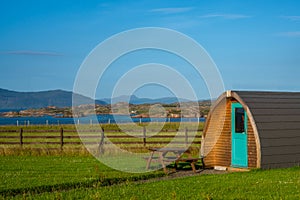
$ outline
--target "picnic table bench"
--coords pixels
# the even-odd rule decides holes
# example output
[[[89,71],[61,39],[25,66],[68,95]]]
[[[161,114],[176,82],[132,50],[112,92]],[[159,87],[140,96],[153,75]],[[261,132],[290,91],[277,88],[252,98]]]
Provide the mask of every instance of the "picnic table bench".
[[[175,162],[175,170],[176,170],[179,163],[180,162],[186,162],[190,164],[192,168],[193,172],[197,173],[195,165],[199,160],[201,160],[203,164],[203,158],[196,158],[192,157],[192,155],[190,149],[184,148],[149,148],[150,152],[150,156],[147,159],[147,163],[146,167],[147,171],[149,169],[152,162],[159,162],[162,166],[163,169],[165,173],[168,173],[166,166],[172,163],[173,162]],[[154,156],[155,154],[156,152],[159,156]],[[184,154],[188,155],[186,156],[188,157],[183,157]],[[169,156],[170,153],[175,156]]]

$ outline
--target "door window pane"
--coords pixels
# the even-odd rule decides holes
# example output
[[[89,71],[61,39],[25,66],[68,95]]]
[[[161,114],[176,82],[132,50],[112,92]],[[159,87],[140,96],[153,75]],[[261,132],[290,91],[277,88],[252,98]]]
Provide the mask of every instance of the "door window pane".
[[[244,133],[245,131],[244,113],[244,108],[235,108],[235,133]]]

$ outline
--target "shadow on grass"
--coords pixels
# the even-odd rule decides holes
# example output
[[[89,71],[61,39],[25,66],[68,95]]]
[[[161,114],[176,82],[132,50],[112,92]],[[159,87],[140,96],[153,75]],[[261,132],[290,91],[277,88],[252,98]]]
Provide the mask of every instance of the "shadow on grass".
[[[136,176],[126,177],[100,178],[102,177],[82,182],[64,183],[61,184],[47,185],[33,187],[23,188],[6,189],[0,191],[0,195],[4,197],[10,197],[18,195],[27,193],[36,194],[47,192],[51,192],[64,190],[68,190],[82,188],[100,187],[107,186],[129,182],[144,180],[161,177],[166,175],[162,171],[161,173],[149,174],[145,174]]]

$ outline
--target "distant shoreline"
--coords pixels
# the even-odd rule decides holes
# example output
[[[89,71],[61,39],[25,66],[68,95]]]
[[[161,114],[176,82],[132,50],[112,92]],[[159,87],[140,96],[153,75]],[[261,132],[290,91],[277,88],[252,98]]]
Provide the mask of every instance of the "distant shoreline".
[[[174,118],[165,118],[161,117],[147,118],[133,118],[127,115],[120,115],[104,114],[100,114],[95,117],[91,115],[83,117],[75,118],[59,118],[51,116],[46,116],[34,117],[30,116],[16,117],[0,117],[0,125],[14,125],[18,126],[25,125],[52,125],[75,124],[105,124],[126,123],[138,123],[161,122],[165,122],[163,123],[170,122],[204,122],[206,118],[194,118],[190,117]]]

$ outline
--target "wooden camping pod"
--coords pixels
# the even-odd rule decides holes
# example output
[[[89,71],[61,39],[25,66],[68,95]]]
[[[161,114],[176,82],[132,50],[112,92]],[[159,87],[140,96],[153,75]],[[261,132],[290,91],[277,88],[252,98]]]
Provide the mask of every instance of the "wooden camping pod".
[[[276,168],[296,166],[300,166],[300,93],[296,92],[265,92],[243,91],[227,91],[217,99],[212,108],[207,119],[203,133],[203,137],[201,149],[201,154],[204,158],[205,164],[208,167],[222,166],[227,167],[239,167],[233,166],[233,147],[232,132],[233,128],[232,107],[232,103],[239,103],[243,108],[247,116],[246,144],[247,154],[246,153],[247,164],[244,168]],[[239,151],[237,148],[234,151]]]

